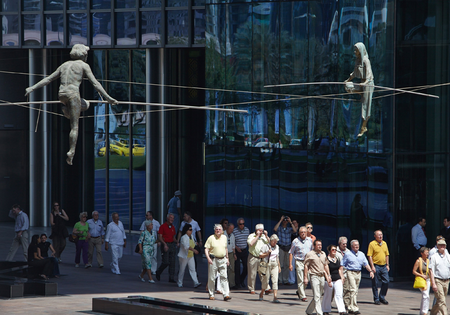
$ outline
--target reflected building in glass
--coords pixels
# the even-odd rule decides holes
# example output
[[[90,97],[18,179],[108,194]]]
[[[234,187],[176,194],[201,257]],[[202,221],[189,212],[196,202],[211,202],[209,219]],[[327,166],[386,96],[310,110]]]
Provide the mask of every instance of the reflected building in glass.
[[[25,88],[53,72],[59,65],[68,60],[71,47],[78,43],[90,46],[88,62],[97,78],[112,97],[128,103],[112,106],[102,101],[89,84],[81,84],[82,97],[94,101],[80,122],[80,133],[74,165],[69,167],[65,162],[70,127],[58,104],[36,104],[29,107],[2,106],[0,118],[0,137],[4,146],[16,148],[0,156],[3,174],[0,184],[5,189],[4,208],[18,202],[28,211],[32,225],[47,225],[51,200],[58,200],[69,215],[73,224],[81,211],[99,211],[102,220],[109,222],[112,212],[118,212],[126,228],[132,231],[140,226],[146,210],[152,210],[159,221],[164,221],[167,202],[179,188],[182,192],[182,210],[190,210],[207,235],[213,233],[213,224],[225,217],[232,222],[243,215],[249,228],[261,222],[271,230],[282,215],[287,215],[303,224],[310,221],[314,226],[314,235],[322,239],[325,245],[336,243],[339,236],[360,240],[365,252],[375,229],[381,229],[390,248],[393,277],[410,276],[410,271],[399,267],[400,261],[414,261],[410,231],[419,216],[427,216],[428,247],[440,231],[443,218],[449,214],[449,142],[448,79],[450,3],[443,0],[320,0],[286,1],[216,0],[1,0],[2,28],[0,54],[1,99],[6,102],[24,101]],[[374,88],[367,133],[358,138],[362,123],[360,95],[347,93],[343,84],[355,67],[354,44],[364,43],[369,56],[376,85],[436,95],[440,98]],[[163,109],[163,103],[245,109],[247,113]],[[54,100],[58,99],[58,81],[31,95],[29,101]]]

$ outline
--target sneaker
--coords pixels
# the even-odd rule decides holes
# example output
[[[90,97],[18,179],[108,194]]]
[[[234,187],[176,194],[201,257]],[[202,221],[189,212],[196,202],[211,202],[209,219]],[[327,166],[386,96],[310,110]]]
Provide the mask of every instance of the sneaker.
[[[99,268],[103,268],[104,266],[105,265],[101,264],[100,263]]]
[[[138,275],[138,278],[143,282],[145,282],[145,279],[140,276],[142,275]]]
[[[184,286],[182,284],[178,284],[178,287],[181,288]]]
[[[75,264],[75,268],[78,268],[79,266],[79,264]]]
[[[155,281],[153,280],[148,280],[149,283],[153,283],[154,285]]]
[[[93,264],[86,264],[85,267],[85,269],[87,269],[93,266],[91,265]]]
[[[200,282],[196,284],[195,283],[194,288],[199,288],[197,287],[201,286],[201,282]]]

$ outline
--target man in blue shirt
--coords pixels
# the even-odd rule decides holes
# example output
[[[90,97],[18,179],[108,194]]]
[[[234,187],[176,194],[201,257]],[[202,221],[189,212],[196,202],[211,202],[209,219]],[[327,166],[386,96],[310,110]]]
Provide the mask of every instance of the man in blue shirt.
[[[363,252],[359,251],[359,240],[351,240],[351,251],[346,253],[341,261],[341,265],[342,273],[344,268],[347,270],[348,288],[350,292],[350,301],[348,307],[348,314],[360,314],[359,309],[357,305],[357,296],[360,282],[361,278],[361,269],[364,267],[370,273],[370,277],[373,279],[374,275],[366,258]]]
[[[19,247],[22,246],[23,252],[24,258],[25,256],[25,261],[28,261],[28,250],[29,242],[28,238],[29,220],[27,214],[24,213],[18,204],[14,204],[12,208],[9,213],[9,217],[15,219],[15,232],[16,234],[14,238],[9,252],[6,258],[6,261],[12,261]]]
[[[95,247],[97,254],[96,253],[97,260],[98,265],[99,263],[99,268],[103,268],[102,246],[104,242],[104,238],[105,234],[104,226],[101,220],[99,220],[99,215],[98,211],[92,211],[92,219],[88,220],[87,222],[89,226],[88,243],[89,241],[88,258],[88,263],[84,268],[88,268],[92,267],[93,255],[94,249]]]
[[[297,227],[294,226],[291,220],[288,216],[283,215],[280,220],[275,226],[273,230],[278,235],[279,239],[278,245],[280,249],[279,253],[279,257],[281,268],[281,275],[279,280],[285,285],[289,285],[289,251],[291,247],[291,235],[297,233]]]
[[[173,224],[175,228],[176,231],[178,231],[180,222],[181,208],[181,201],[180,199],[182,194],[180,190],[178,190],[174,193],[174,197],[170,199],[170,200],[167,205],[168,213],[169,215],[169,213],[173,214],[174,218]]]

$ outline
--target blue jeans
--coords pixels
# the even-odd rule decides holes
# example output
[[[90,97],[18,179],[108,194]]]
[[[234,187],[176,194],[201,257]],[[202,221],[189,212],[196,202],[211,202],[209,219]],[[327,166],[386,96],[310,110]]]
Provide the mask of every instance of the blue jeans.
[[[373,279],[372,280],[372,285],[373,297],[374,301],[384,300],[388,290],[389,280],[389,276],[388,272],[387,267],[386,265],[378,265],[374,264],[376,271],[376,272]],[[381,281],[381,289],[378,296],[378,290],[377,286],[379,281]]]

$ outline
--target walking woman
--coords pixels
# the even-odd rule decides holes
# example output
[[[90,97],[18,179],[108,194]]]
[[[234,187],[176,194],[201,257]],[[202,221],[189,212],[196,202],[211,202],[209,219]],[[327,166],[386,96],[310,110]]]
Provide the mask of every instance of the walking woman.
[[[276,243],[280,240],[277,235],[273,234],[270,238],[269,244],[265,245],[261,248],[260,258],[265,259],[268,263],[268,265],[265,276],[261,274],[262,283],[262,287],[261,292],[258,299],[262,302],[265,291],[268,286],[270,278],[272,278],[272,287],[274,295],[273,300],[274,303],[280,303],[277,297],[278,285],[278,276],[281,271],[281,268],[279,260],[279,247]]]
[[[195,248],[195,243],[192,237],[193,230],[191,224],[186,223],[183,228],[182,232],[182,236],[180,240],[180,250],[178,255],[179,259],[179,267],[178,282],[178,287],[183,287],[183,280],[186,266],[188,266],[191,277],[194,283],[194,287],[196,288],[202,284],[198,280],[196,271],[195,270],[195,265],[194,254],[198,254],[198,252]]]
[[[152,278],[151,270],[152,256],[153,258],[154,245],[157,239],[156,232],[152,231],[153,227],[153,223],[150,221],[145,221],[146,230],[142,231],[139,240],[139,253],[141,254],[142,268],[142,273],[138,276],[141,281],[145,283],[144,277],[146,272],[149,278],[148,283],[156,283]]]
[[[88,262],[88,249],[89,245],[88,242],[89,230],[89,226],[87,222],[87,212],[81,212],[80,215],[80,221],[76,223],[73,230],[73,234],[78,235],[78,240],[76,243],[75,267],[79,267],[81,253],[82,251],[83,261],[86,269],[87,268]]]
[[[328,254],[326,261],[329,267],[330,275],[324,277],[331,277],[331,287],[329,282],[327,278],[327,282],[324,286],[324,292],[322,304],[323,315],[328,315],[331,311],[332,294],[334,289],[334,297],[335,301],[339,314],[346,314],[345,306],[343,300],[343,290],[344,276],[342,271],[340,268],[340,259],[336,256],[337,250],[337,246],[333,245],[329,245],[327,248]]]
[[[60,209],[60,205],[59,202],[53,202],[52,209],[50,217],[50,221],[52,229],[52,232],[49,238],[52,239],[53,246],[55,250],[55,256],[61,263],[61,259],[60,257],[66,246],[66,239],[69,235],[67,229],[65,225],[69,218],[64,209]]]
[[[415,276],[421,277],[426,280],[427,288],[421,289],[422,297],[420,307],[420,314],[424,315],[428,314],[430,298],[429,296],[430,288],[430,281],[429,272],[430,274],[429,265],[429,258],[428,260],[429,249],[426,247],[421,247],[419,251],[420,251],[421,257],[417,259],[414,265],[412,272]]]

